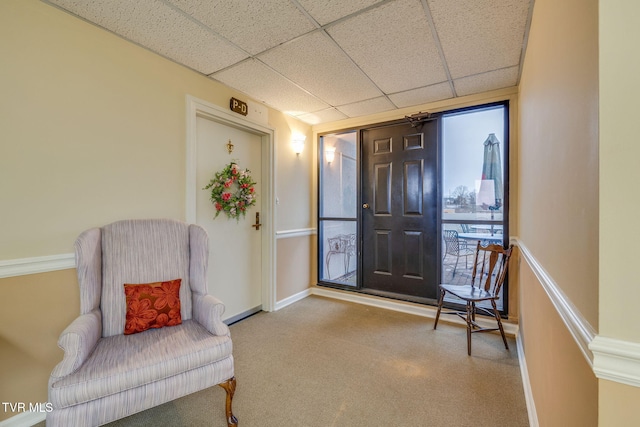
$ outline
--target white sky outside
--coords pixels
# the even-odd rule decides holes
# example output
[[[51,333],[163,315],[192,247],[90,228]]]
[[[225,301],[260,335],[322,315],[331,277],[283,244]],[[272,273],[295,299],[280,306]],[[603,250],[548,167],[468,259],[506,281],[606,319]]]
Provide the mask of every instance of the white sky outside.
[[[448,197],[460,185],[466,186],[469,192],[475,191],[476,181],[480,181],[482,174],[482,167],[484,152],[484,142],[490,133],[494,133],[500,143],[500,153],[502,162],[504,165],[504,107],[500,106],[489,109],[447,116],[443,117],[443,158],[444,166],[443,197]]]

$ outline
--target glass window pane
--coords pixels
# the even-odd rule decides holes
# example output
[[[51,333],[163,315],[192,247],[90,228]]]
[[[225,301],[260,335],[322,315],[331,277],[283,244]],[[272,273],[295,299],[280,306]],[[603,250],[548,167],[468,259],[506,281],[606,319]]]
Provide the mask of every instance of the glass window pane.
[[[504,156],[505,106],[498,106],[474,111],[448,115],[443,118],[443,161],[444,165],[443,188],[443,220],[492,221],[502,222],[503,218],[504,192],[504,173],[503,166]]]
[[[471,280],[476,247],[479,239],[484,247],[490,243],[496,243],[503,244],[503,234],[494,234],[493,236],[489,233],[482,234],[483,239],[473,238],[469,238],[469,232],[465,233],[470,224],[462,224],[448,223],[443,225],[442,236],[442,282],[449,284],[463,286],[469,286]],[[464,301],[448,293],[447,294],[444,301],[450,303],[465,304]],[[499,311],[503,310],[503,300],[502,295],[504,290],[504,286],[500,291],[500,299],[495,302]],[[491,308],[490,302],[485,301],[478,303],[478,307]]]
[[[357,169],[356,136],[354,132],[340,134],[328,135],[321,137],[320,149],[321,153],[320,180],[321,185],[320,204],[320,217],[327,218],[356,218],[357,212]]]
[[[478,109],[445,114],[442,121],[443,178],[442,191],[443,196],[442,229],[442,258],[441,281],[455,285],[466,286],[470,284],[476,246],[479,240],[484,245],[491,243],[508,244],[505,232],[507,228],[504,215],[505,195],[505,120],[506,106],[500,105]],[[453,296],[447,295],[445,303],[464,303]],[[505,301],[501,298],[497,302],[498,309],[503,310]],[[487,308],[491,305],[487,302],[478,305]]]
[[[320,224],[319,236],[320,240],[321,262],[319,266],[320,280],[327,281],[336,282],[343,285],[356,287],[357,283],[357,260],[356,256],[357,252],[356,235],[357,221],[344,221],[322,220]]]

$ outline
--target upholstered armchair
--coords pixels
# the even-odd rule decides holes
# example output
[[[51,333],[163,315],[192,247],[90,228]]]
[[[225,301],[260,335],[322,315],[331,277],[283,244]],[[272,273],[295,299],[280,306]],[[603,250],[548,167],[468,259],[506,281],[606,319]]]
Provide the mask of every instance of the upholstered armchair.
[[[80,315],[61,334],[58,344],[64,351],[64,359],[54,368],[49,381],[49,400],[53,407],[46,420],[47,427],[64,426],[99,426],[217,384],[226,390],[226,421],[229,426],[238,425],[232,411],[232,399],[235,391],[234,364],[229,328],[220,320],[225,308],[220,301],[207,293],[208,236],[201,227],[172,220],[124,220],[81,233],[75,244],[78,280],[80,288]],[[223,424],[222,420],[211,420],[211,425]]]

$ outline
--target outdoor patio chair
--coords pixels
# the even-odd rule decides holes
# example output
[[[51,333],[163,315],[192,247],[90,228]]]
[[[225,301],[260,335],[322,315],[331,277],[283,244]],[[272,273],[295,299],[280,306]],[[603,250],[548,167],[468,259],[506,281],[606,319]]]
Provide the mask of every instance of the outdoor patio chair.
[[[455,314],[465,320],[467,327],[467,337],[468,355],[471,355],[471,334],[477,332],[500,331],[506,350],[508,345],[501,320],[501,317],[495,302],[500,299],[500,291],[506,277],[509,260],[513,249],[513,244],[506,249],[499,245],[495,244],[484,247],[478,241],[475,256],[475,260],[469,285],[439,284],[440,293],[437,312],[433,329],[437,328],[440,314]],[[441,312],[446,292],[465,301],[466,305],[466,311],[453,311]],[[476,313],[484,314],[494,317],[497,323],[497,328],[488,328],[480,326],[476,321]],[[492,310],[477,306],[478,304],[487,300],[491,305]]]
[[[460,256],[465,258],[465,268],[468,268],[467,258],[474,255],[474,250],[467,245],[466,242],[461,242],[458,235],[458,232],[454,230],[443,230],[443,238],[445,245],[445,251],[443,257],[443,261],[448,254],[456,257],[452,276],[455,276],[456,271]]]
[[[209,387],[219,384],[226,392],[226,418],[228,426],[237,426],[237,421],[232,412],[232,400],[236,385],[230,331],[221,319],[224,309],[222,302],[207,293],[208,236],[202,227],[171,220],[127,220],[88,230],[79,236],[75,245],[78,281],[80,288],[80,315],[61,334],[58,344],[64,351],[64,358],[53,370],[48,384],[49,401],[54,409],[46,415],[46,427],[89,426],[102,425]]]
[[[343,234],[327,239],[329,250],[326,256],[326,264],[327,278],[331,280],[329,269],[331,257],[334,255],[340,255],[343,257],[344,269],[344,273],[346,276],[349,272],[350,259],[355,256],[356,240],[356,235],[355,234]]]

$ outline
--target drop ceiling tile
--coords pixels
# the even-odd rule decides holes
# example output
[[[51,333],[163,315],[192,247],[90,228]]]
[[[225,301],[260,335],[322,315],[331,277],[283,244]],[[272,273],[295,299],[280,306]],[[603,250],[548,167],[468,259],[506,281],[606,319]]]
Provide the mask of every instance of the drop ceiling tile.
[[[472,76],[462,78],[454,80],[454,86],[458,96],[463,96],[503,88],[516,86],[519,72],[519,67],[518,66],[507,68],[501,70],[493,71]]]
[[[298,3],[321,25],[325,25],[338,19],[347,16],[360,10],[380,2],[383,0],[352,0],[348,1],[340,0],[325,0],[321,2],[314,0],[298,0]]]
[[[288,114],[296,116],[302,114],[322,110],[330,107],[330,106],[301,89],[256,59],[249,59],[212,75],[211,77],[231,87],[250,95],[260,101]]]
[[[386,93],[393,93],[437,83],[447,79],[420,0],[399,0],[394,2],[390,2],[349,19],[340,22],[327,28],[328,32],[374,82]]]
[[[307,123],[312,125],[329,122],[341,120],[348,118],[346,115],[334,108],[327,109],[311,113],[303,114],[295,117]]]
[[[338,107],[338,110],[350,117],[356,117],[374,114],[395,109],[395,107],[385,96],[376,98],[351,104],[345,105]]]
[[[383,95],[365,74],[354,65],[341,49],[336,46],[334,42],[321,31],[317,31],[270,50],[258,57],[262,61],[286,77],[303,87],[316,96],[331,105],[342,105]]]
[[[458,78],[492,70],[518,65],[523,45],[530,0],[466,0],[462,1],[440,0],[427,0],[452,78]]]
[[[166,57],[205,74],[209,74],[246,58],[246,54],[162,2],[154,0],[95,0],[90,2],[78,0],[51,0],[51,2],[83,18]]]
[[[256,54],[298,36],[315,29],[315,25],[299,10],[288,0],[167,0],[210,28],[251,54]]]
[[[450,84],[447,82],[437,84],[425,87],[393,94],[390,94],[389,97],[396,106],[400,108],[406,107],[452,98],[453,95]]]

